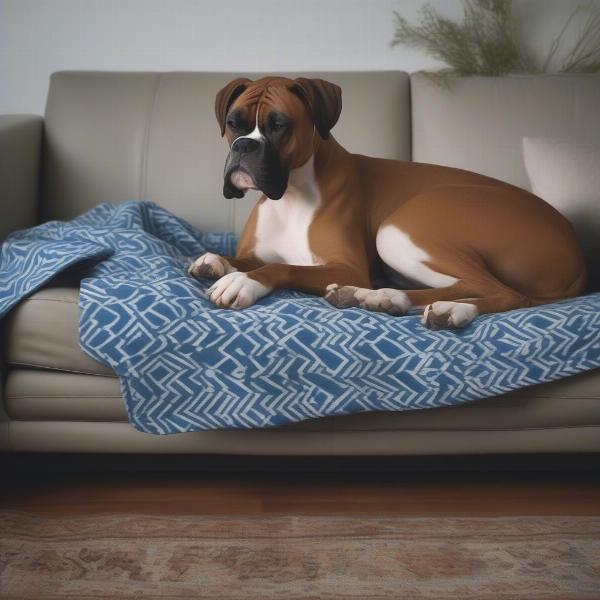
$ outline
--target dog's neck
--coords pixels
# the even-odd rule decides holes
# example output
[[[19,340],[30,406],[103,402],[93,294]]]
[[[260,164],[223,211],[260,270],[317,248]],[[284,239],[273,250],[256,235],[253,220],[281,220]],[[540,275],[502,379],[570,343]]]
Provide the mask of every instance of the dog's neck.
[[[300,166],[290,171],[288,182],[288,186],[284,196],[294,196],[303,195],[313,190],[317,179],[318,171],[331,167],[331,163],[336,160],[336,157],[348,154],[337,142],[333,136],[329,136],[328,140],[324,140],[317,134],[314,138],[312,155]]]
[[[285,194],[300,194],[305,191],[315,183],[315,174],[314,163],[315,157],[314,152],[305,163],[299,167],[291,170],[289,175],[288,184]]]

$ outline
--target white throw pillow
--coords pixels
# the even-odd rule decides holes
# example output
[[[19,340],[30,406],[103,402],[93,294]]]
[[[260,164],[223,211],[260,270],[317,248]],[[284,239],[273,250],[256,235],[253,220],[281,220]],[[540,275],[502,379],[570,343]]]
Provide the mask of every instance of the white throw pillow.
[[[524,160],[533,193],[540,197],[556,208],[573,224],[587,261],[589,272],[590,289],[594,291],[600,290],[600,146],[592,147],[559,140],[525,137],[523,141]]]

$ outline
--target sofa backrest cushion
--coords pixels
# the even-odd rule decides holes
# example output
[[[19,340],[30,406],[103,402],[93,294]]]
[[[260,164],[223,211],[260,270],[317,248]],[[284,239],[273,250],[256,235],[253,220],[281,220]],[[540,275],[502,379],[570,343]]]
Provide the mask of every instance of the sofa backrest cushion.
[[[415,74],[411,76],[412,134],[412,156],[415,161],[439,164],[462,168],[497,178],[527,189],[530,185],[525,168],[522,147],[522,137],[544,137],[567,140],[585,144],[597,144],[600,139],[600,75],[561,75],[490,77],[473,77],[454,80],[446,87],[435,83],[424,74]]]
[[[222,195],[222,173],[227,150],[214,115],[214,99],[218,90],[239,73],[149,73],[59,72],[52,75],[45,117],[42,219],[69,219],[102,202],[119,202],[132,199],[153,200],[205,231],[241,230],[256,197],[225,201]],[[408,74],[400,72],[300,73],[288,76],[321,77],[341,85],[343,92],[343,108],[341,117],[332,134],[350,151],[387,158],[410,160],[410,95]],[[253,79],[263,75],[243,74]]]

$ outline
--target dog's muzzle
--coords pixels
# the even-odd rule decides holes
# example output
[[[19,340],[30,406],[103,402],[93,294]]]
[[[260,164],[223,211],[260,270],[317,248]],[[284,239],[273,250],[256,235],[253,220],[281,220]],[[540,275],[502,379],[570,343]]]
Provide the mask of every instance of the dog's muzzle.
[[[278,199],[282,197],[287,187],[289,173],[281,163],[277,154],[268,140],[264,139],[259,140],[249,137],[240,137],[233,141],[225,164],[223,193],[226,198],[242,198],[248,189],[257,189],[263,192],[269,199]]]

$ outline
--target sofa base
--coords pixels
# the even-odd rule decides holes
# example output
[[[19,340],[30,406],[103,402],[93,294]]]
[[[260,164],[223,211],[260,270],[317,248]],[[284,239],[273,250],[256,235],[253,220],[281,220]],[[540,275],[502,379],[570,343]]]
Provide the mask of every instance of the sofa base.
[[[150,454],[210,454],[266,456],[402,456],[543,453],[577,453],[600,452],[600,426],[558,427],[547,428],[480,430],[396,430],[327,432],[278,430],[221,430],[159,436],[138,432],[127,423],[46,421],[13,421],[6,423],[7,435],[0,435],[5,441],[3,451],[26,452],[52,452]]]
[[[553,453],[387,456],[267,456],[200,454],[160,454],[154,453],[132,454],[41,452],[5,452],[0,455],[0,482],[24,480],[32,481],[68,479],[72,478],[81,481],[98,478],[127,478],[148,475],[154,479],[195,478],[199,476],[218,480],[231,478],[257,480],[264,476],[273,481],[272,477],[276,475],[276,481],[293,480],[300,476],[346,480],[397,480],[400,475],[403,481],[439,480],[472,481],[474,476],[479,481],[525,480],[556,478],[563,482],[581,482],[600,481],[600,453]]]

